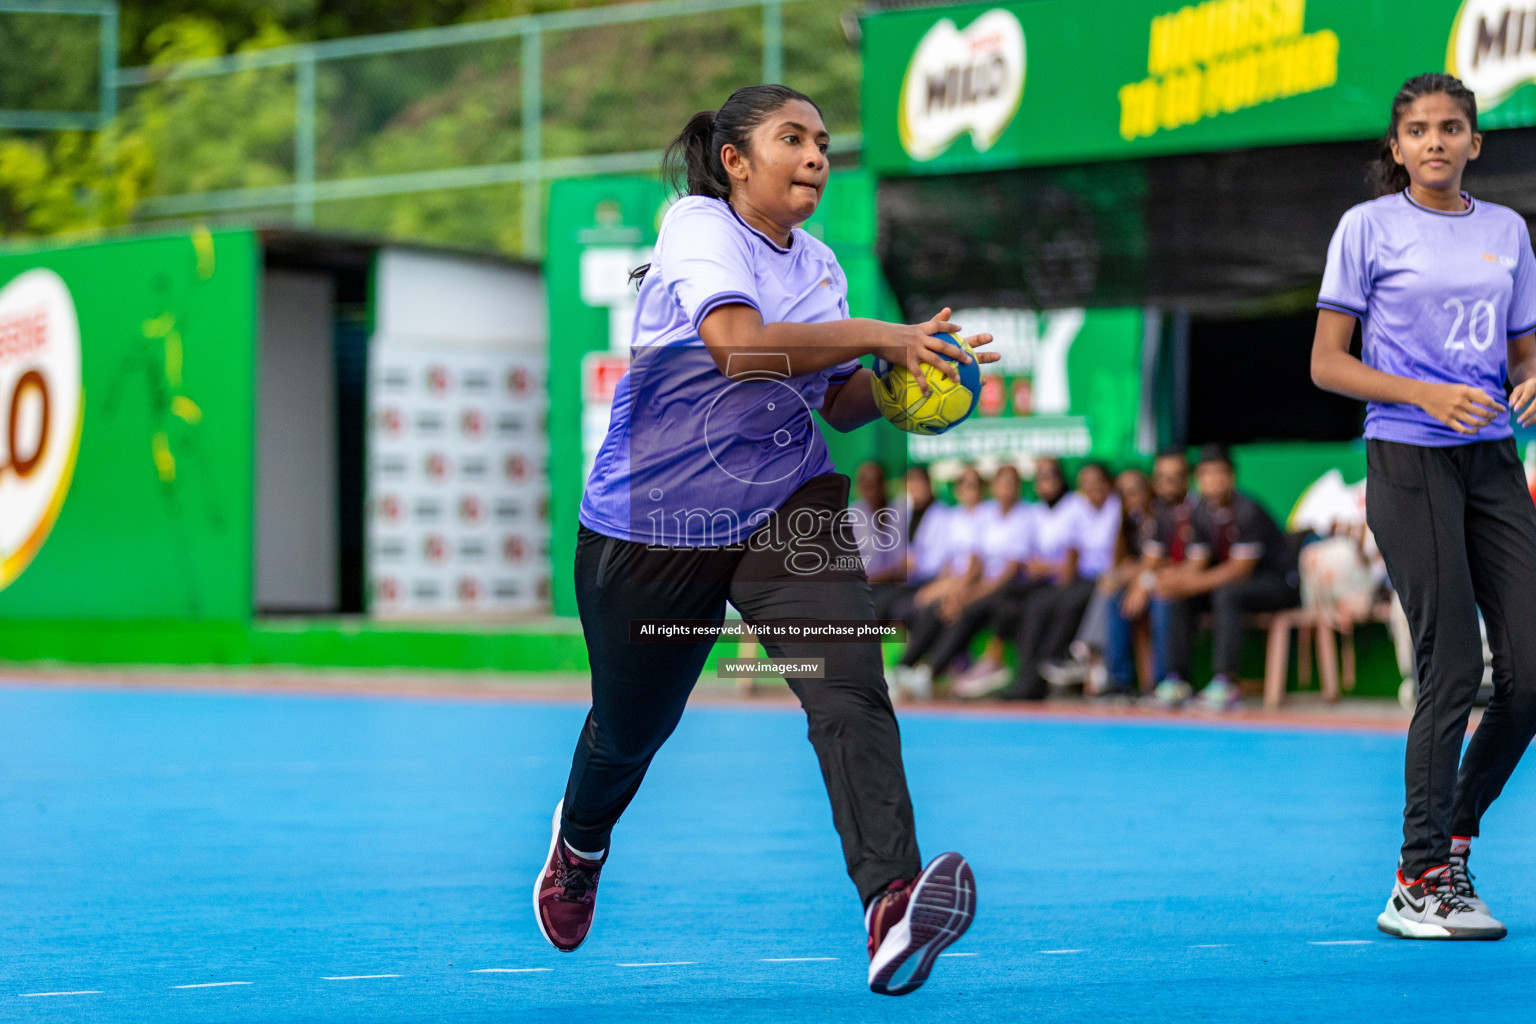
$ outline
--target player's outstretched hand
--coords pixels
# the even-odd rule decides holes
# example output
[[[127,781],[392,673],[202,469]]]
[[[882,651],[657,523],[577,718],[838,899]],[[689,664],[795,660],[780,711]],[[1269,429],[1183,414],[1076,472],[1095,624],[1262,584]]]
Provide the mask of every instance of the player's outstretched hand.
[[[1527,379],[1516,386],[1509,397],[1509,407],[1521,426],[1530,426],[1536,422],[1536,399],[1536,377]]]
[[[1417,404],[1428,414],[1458,433],[1471,435],[1490,424],[1504,408],[1503,404],[1476,387],[1462,384],[1425,384]]]
[[[890,363],[905,366],[912,374],[924,396],[931,390],[921,366],[925,363],[935,367],[955,381],[959,380],[958,367],[943,356],[965,363],[973,362],[972,357],[957,346],[937,336],[943,334],[959,334],[961,327],[947,320],[952,311],[947,307],[929,321],[916,325],[888,325],[892,335],[889,342],[876,348],[874,354]],[[964,340],[973,347],[990,343],[993,337],[989,334],[978,334]],[[996,361],[999,357],[995,352],[976,355],[975,360],[982,363]]]

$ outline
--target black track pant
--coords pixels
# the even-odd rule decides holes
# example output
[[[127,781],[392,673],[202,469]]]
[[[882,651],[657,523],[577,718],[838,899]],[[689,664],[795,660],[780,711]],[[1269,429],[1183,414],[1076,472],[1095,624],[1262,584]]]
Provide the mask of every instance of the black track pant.
[[[1017,627],[1015,631],[1017,666],[1015,678],[1005,695],[1035,699],[1045,696],[1047,686],[1039,674],[1040,663],[1064,656],[1081,623],[1096,584],[1090,579],[1075,579],[1058,585],[1031,588],[1024,592],[1017,609]]]
[[[759,532],[775,530],[796,517],[795,544],[769,544],[760,549],[655,549],[580,529],[575,571],[577,601],[592,668],[593,705],[576,748],[564,802],[562,834],[574,849],[594,851],[607,849],[611,830],[635,794],[654,755],[675,728],[714,641],[632,643],[631,620],[678,619],[722,620],[727,599],[750,624],[780,620],[874,620],[871,592],[856,554],[832,530],[831,517],[846,508],[849,483],[842,475],[826,474],[804,484]],[[818,756],[850,875],[866,903],[893,879],[914,877],[921,868],[897,725],[884,680],[878,643],[775,642],[764,643],[771,658],[824,658],[825,679],[788,679],[808,716],[810,740]],[[820,519],[821,533],[807,535],[802,510]],[[815,549],[829,556],[823,569],[816,566]]]
[[[1367,515],[1412,629],[1419,699],[1408,737],[1405,771],[1406,798],[1402,871],[1409,879],[1448,860],[1451,835],[1478,836],[1481,816],[1499,794],[1536,732],[1536,515],[1513,439],[1444,447],[1428,447],[1374,440],[1368,441]],[[1462,745],[1472,703],[1484,672],[1477,609],[1483,612],[1493,653],[1495,694],[1462,758]]]
[[[1257,571],[1252,575],[1196,597],[1167,602],[1157,618],[1165,625],[1161,630],[1154,630],[1155,638],[1163,644],[1164,663],[1168,672],[1186,680],[1190,679],[1190,653],[1195,617],[1208,608],[1212,613],[1212,673],[1236,679],[1239,669],[1245,614],[1277,611],[1300,606],[1300,594],[1297,586],[1278,573]]]

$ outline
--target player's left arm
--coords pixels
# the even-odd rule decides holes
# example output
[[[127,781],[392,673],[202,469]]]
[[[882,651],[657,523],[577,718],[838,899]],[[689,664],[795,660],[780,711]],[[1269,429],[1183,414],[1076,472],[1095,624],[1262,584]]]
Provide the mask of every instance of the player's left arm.
[[[827,389],[819,412],[822,418],[831,426],[840,432],[848,432],[875,420],[881,415],[875,402],[873,390],[873,374],[871,370],[861,367],[848,379]]]
[[[1536,422],[1536,374],[1536,331],[1509,340],[1507,362],[1509,379],[1514,386],[1509,399],[1509,408],[1521,426],[1529,426]]]

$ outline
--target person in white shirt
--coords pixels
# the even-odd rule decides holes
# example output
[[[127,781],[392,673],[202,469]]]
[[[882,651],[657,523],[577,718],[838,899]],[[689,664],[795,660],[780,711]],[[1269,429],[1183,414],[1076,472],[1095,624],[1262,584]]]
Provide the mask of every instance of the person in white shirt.
[[[1053,585],[1030,591],[1018,611],[1018,627],[1015,635],[1017,666],[1013,680],[997,695],[1004,700],[1043,700],[1047,687],[1039,671],[1042,662],[1065,655],[1093,593],[1097,577],[1112,566],[1121,517],[1120,503],[1107,468],[1101,463],[1087,463],[1078,471],[1078,490],[1059,499],[1040,512],[1036,537],[1040,570],[1049,576]]]
[[[918,679],[931,684],[932,678],[942,675],[969,646],[978,633],[996,618],[1005,602],[1016,599],[1023,579],[1023,567],[1033,548],[1033,506],[1020,500],[1020,474],[1015,466],[1005,464],[996,471],[990,486],[992,499],[978,507],[972,533],[965,539],[969,561],[964,583],[951,598],[955,612],[943,625],[925,659],[926,665],[917,666]]]
[[[930,663],[919,667],[949,625],[955,621],[964,607],[964,596],[981,573],[980,561],[974,556],[974,538],[984,517],[985,482],[975,466],[966,466],[956,481],[953,489],[958,503],[945,513],[941,522],[932,525],[938,529],[936,545],[942,555],[942,565],[932,579],[920,586],[912,598],[912,608],[908,619],[908,640],[900,661],[887,673],[887,682],[894,695],[906,694],[922,699],[931,695],[931,681],[935,674]]]
[[[855,472],[854,489],[858,497],[850,504],[848,516],[852,534],[873,594],[877,620],[886,618],[889,610],[904,588],[907,577],[908,531],[908,506],[906,501],[890,501],[884,468],[877,460],[867,460]]]

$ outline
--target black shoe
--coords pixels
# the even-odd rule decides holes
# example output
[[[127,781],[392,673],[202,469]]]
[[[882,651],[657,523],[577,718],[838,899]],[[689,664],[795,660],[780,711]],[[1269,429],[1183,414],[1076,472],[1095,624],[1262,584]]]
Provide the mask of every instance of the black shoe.
[[[1026,686],[1017,681],[1011,683],[995,695],[998,699],[1008,701],[1022,701],[1041,702],[1046,699],[1047,693],[1045,686],[1037,679],[1034,685]]]

